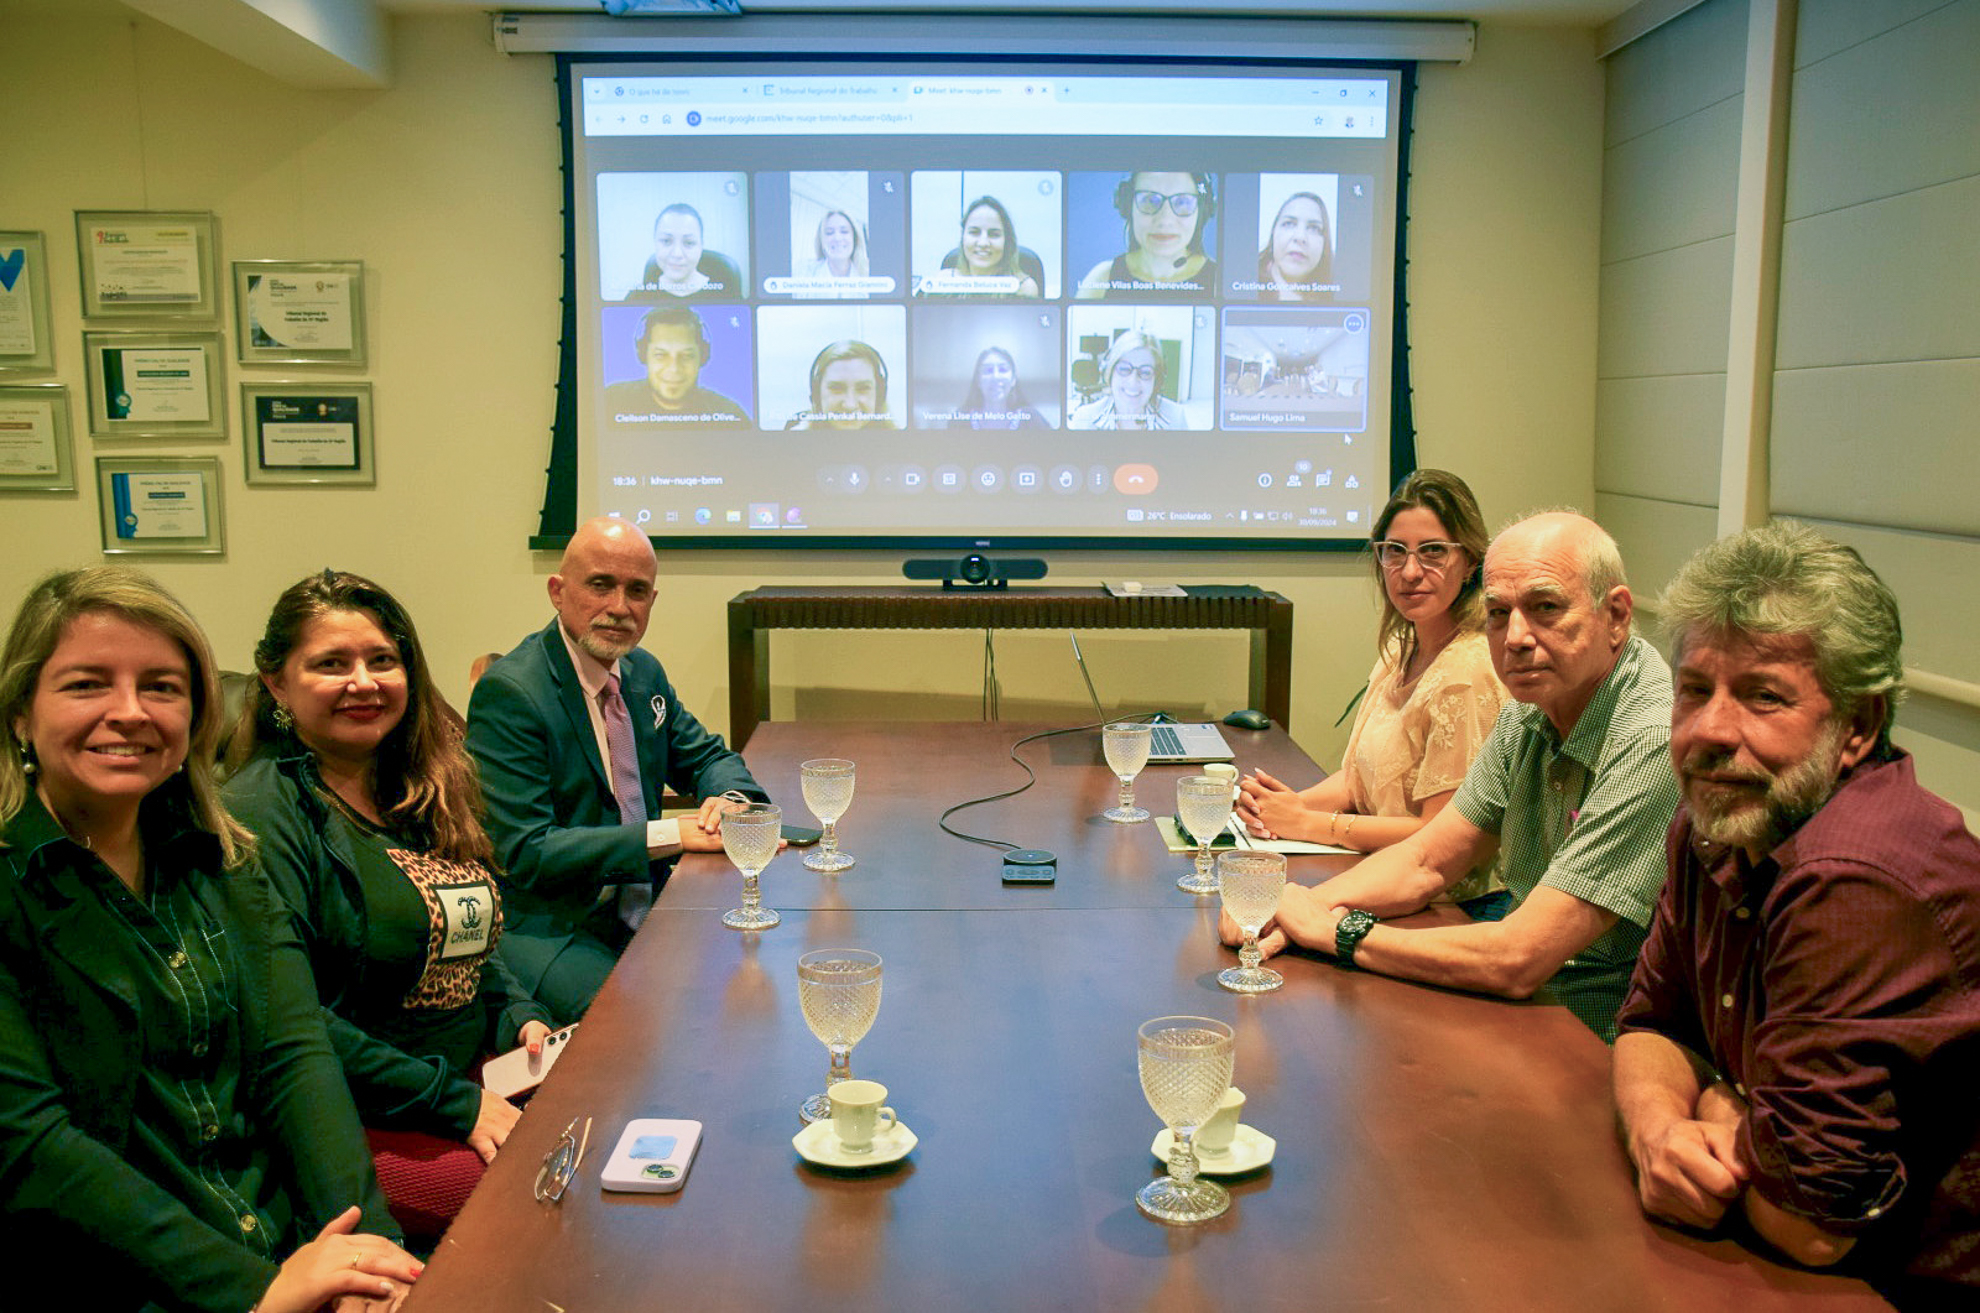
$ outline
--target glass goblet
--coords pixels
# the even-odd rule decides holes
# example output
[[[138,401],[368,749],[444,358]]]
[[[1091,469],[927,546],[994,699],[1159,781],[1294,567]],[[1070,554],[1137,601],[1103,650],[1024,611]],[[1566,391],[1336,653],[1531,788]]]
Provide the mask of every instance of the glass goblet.
[[[1177,818],[1181,826],[1198,844],[1192,871],[1178,880],[1178,887],[1190,893],[1204,895],[1218,893],[1219,883],[1212,869],[1211,842],[1225,829],[1231,814],[1231,792],[1229,782],[1211,775],[1186,776],[1177,782]]]
[[[854,866],[855,859],[838,848],[835,825],[847,809],[853,796],[855,779],[855,763],[846,759],[822,758],[803,762],[800,767],[802,792],[807,807],[821,823],[822,833],[819,845],[803,857],[803,864],[809,869],[822,872],[837,872]]]
[[[881,997],[882,958],[866,950],[824,949],[805,953],[798,961],[799,999],[804,1020],[814,1035],[827,1046],[830,1057],[827,1087],[851,1078],[849,1059],[851,1050],[873,1025]],[[808,1124],[832,1116],[828,1094],[822,1092],[805,1099],[800,1107],[800,1118]]]
[[[1277,989],[1284,983],[1281,973],[1261,966],[1262,957],[1257,938],[1264,924],[1273,917],[1285,884],[1286,862],[1283,854],[1259,851],[1234,851],[1219,854],[1216,864],[1223,909],[1237,923],[1246,937],[1240,949],[1240,966],[1223,969],[1217,979],[1224,988],[1240,993],[1260,993]]]
[[[720,832],[725,853],[743,875],[743,900],[741,906],[724,913],[721,919],[724,925],[741,930],[761,930],[778,925],[782,917],[773,909],[763,907],[760,902],[758,876],[774,856],[781,837],[781,810],[775,804],[751,803],[740,810],[724,813],[720,820]]]
[[[1106,725],[1103,731],[1103,751],[1107,764],[1121,782],[1117,805],[1102,813],[1103,818],[1117,823],[1134,823],[1150,820],[1150,812],[1135,805],[1133,782],[1148,761],[1153,727],[1141,722],[1119,722]]]
[[[1225,1212],[1231,1197],[1221,1185],[1201,1178],[1192,1139],[1197,1127],[1215,1111],[1233,1076],[1234,1030],[1226,1023],[1201,1017],[1169,1016],[1144,1022],[1138,1029],[1138,1065],[1142,1089],[1151,1107],[1173,1134],[1168,1174],[1153,1180],[1136,1193],[1136,1202],[1143,1212],[1162,1221],[1185,1224],[1206,1221]]]

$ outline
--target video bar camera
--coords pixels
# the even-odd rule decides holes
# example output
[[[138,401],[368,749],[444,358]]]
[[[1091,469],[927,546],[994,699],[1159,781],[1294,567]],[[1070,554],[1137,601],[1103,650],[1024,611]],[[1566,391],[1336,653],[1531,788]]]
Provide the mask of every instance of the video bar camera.
[[[914,580],[941,579],[944,590],[955,590],[963,588],[1006,589],[1010,579],[1029,580],[1044,578],[1047,572],[1045,560],[1038,558],[1012,558],[992,560],[979,554],[971,554],[958,561],[934,559],[907,559],[902,568],[904,577]]]

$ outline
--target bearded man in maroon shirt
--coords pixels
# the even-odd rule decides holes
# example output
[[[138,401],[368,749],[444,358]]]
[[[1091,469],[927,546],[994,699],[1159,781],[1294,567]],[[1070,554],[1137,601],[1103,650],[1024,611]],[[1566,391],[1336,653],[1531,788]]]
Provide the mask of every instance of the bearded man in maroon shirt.
[[[1725,1224],[1801,1263],[1858,1273],[1905,1307],[1980,1307],[1980,847],[1955,808],[1917,785],[1911,757],[1889,741],[1902,683],[1899,616],[1893,594],[1854,552],[1794,523],[1778,522],[1713,543],[1684,566],[1660,603],[1676,671],[1671,746],[1684,800],[1667,839],[1669,876],[1621,1012],[1613,1075],[1621,1125],[1647,1213],[1706,1231]]]

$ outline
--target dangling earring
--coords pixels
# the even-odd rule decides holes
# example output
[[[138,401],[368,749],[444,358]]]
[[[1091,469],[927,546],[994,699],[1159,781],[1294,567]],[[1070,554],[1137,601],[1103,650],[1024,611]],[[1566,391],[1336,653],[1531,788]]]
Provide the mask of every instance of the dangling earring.
[[[284,731],[293,730],[295,722],[292,712],[285,703],[277,701],[272,715],[272,719],[277,728]]]
[[[22,758],[22,769],[24,776],[31,777],[38,772],[38,763],[32,743],[24,738],[17,738],[17,745]]]

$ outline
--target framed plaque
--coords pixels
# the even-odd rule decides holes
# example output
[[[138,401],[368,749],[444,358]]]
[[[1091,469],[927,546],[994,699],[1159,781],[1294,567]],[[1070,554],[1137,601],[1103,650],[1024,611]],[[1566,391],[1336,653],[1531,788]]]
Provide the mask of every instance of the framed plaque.
[[[0,375],[50,372],[54,369],[53,342],[49,324],[48,276],[45,240],[39,231],[0,231]]]
[[[371,383],[365,382],[246,383],[241,385],[242,424],[247,484],[254,486],[338,484],[364,486],[374,485]]]
[[[98,457],[96,461],[103,551],[107,554],[216,555],[224,552],[224,529],[219,458],[215,457]]]
[[[211,212],[139,211],[77,211],[75,215],[82,288],[83,315],[87,318],[173,318],[210,321],[218,319],[220,292],[217,273],[217,222]]]
[[[0,492],[71,492],[75,490],[71,421],[68,388],[60,385],[0,385]]]
[[[220,394],[222,342],[219,333],[103,333],[84,333],[84,350],[89,399],[89,432],[99,438],[150,437],[224,438],[227,418]]]
[[[363,265],[361,261],[267,261],[234,262],[237,359],[244,364],[312,363],[361,367],[366,363],[363,294]]]

